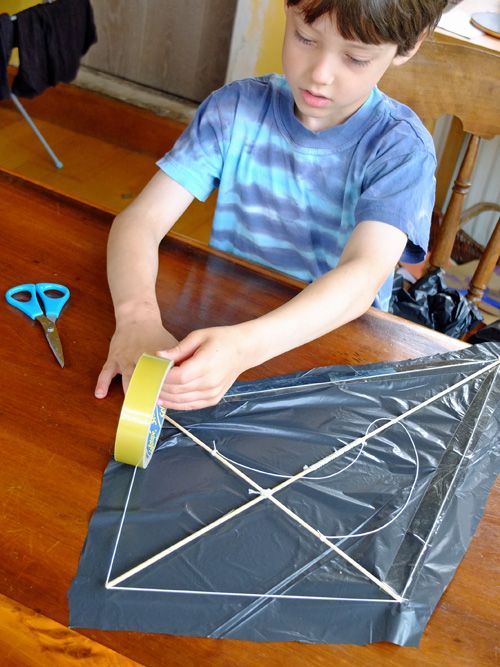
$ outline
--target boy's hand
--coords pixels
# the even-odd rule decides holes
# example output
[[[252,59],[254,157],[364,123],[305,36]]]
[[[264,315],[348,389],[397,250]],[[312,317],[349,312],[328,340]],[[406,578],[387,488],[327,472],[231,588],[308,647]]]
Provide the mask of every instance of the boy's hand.
[[[174,347],[158,352],[159,356],[171,359],[175,364],[168,374],[159,398],[160,404],[167,408],[192,410],[215,405],[222,397],[240,374],[253,365],[248,356],[249,348],[246,332],[244,325],[234,325],[195,330]]]
[[[126,391],[136,364],[142,353],[155,354],[156,350],[160,348],[171,347],[178,342],[161,324],[149,322],[136,322],[125,327],[117,327],[111,340],[107,359],[98,378],[94,394],[98,398],[104,398],[107,394],[111,381],[116,375],[121,374],[123,390]]]

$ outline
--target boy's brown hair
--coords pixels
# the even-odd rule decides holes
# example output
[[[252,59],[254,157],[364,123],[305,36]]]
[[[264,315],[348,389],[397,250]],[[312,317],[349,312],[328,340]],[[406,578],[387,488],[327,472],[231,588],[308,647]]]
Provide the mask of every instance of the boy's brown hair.
[[[439,20],[443,10],[447,4],[447,0],[287,0],[287,6],[297,6],[307,24],[311,24],[317,19],[325,14],[335,16],[337,28],[344,39],[360,41],[369,44],[393,43],[397,45],[397,55],[404,55],[413,49],[422,33],[432,30]]]

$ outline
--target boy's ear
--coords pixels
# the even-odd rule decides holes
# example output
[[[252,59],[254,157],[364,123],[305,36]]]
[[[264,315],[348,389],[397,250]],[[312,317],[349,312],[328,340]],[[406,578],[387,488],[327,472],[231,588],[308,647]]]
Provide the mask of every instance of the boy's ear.
[[[405,63],[415,55],[423,42],[430,33],[426,30],[421,33],[415,45],[410,51],[403,55],[397,55],[393,60],[392,64],[396,66],[401,65]]]

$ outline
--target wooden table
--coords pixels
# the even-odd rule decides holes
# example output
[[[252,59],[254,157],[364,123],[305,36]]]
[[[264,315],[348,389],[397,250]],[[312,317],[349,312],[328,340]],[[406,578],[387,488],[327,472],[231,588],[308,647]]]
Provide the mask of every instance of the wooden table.
[[[111,217],[44,193],[0,175],[1,263],[1,291],[21,282],[58,281],[71,287],[71,299],[58,323],[67,365],[62,370],[51,354],[39,326],[5,303],[0,309],[0,356],[2,364],[0,502],[0,653],[3,665],[66,665],[70,664],[129,665],[132,659],[144,665],[288,665],[447,665],[495,665],[495,632],[498,621],[493,590],[495,559],[499,546],[499,488],[491,494],[483,520],[462,564],[430,621],[419,649],[380,644],[366,647],[257,643],[116,632],[67,630],[68,612],[66,594],[75,572],[91,514],[96,506],[103,471],[111,455],[122,395],[117,383],[106,400],[97,401],[92,393],[113,329],[113,314],[105,277],[105,245]],[[296,293],[297,287],[180,241],[168,240],[162,249],[158,285],[161,305],[175,335],[183,336],[193,327],[237,322],[272,309]],[[356,322],[245,374],[247,379],[291,372],[323,365],[405,359],[460,348],[464,344],[389,315],[371,311]]]

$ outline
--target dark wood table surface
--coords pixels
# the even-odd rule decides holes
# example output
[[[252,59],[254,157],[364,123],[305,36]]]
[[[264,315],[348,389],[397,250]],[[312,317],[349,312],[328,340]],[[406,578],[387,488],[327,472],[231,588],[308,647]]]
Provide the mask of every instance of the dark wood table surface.
[[[381,644],[364,647],[244,642],[91,630],[68,631],[67,591],[75,575],[90,516],[97,503],[102,474],[111,456],[122,396],[118,382],[104,401],[93,398],[93,390],[113,329],[113,313],[105,276],[105,246],[111,218],[107,215],[54,196],[0,175],[1,265],[1,291],[23,282],[57,281],[68,285],[72,296],[58,323],[66,361],[64,370],[58,366],[44,339],[40,326],[6,303],[0,308],[1,407],[0,526],[0,637],[7,626],[6,616],[14,609],[19,616],[5,637],[16,635],[17,647],[10,645],[8,664],[73,664],[69,658],[88,658],[91,664],[131,664],[126,657],[146,665],[328,665],[498,665],[495,644],[499,637],[494,578],[498,572],[499,524],[499,492],[493,491],[476,535],[446,594],[441,598],[418,649]],[[261,314],[290,298],[299,288],[182,241],[170,239],[162,245],[158,286],[160,305],[173,333],[180,338],[194,327],[233,323]],[[244,374],[247,380],[332,364],[356,364],[407,359],[460,348],[465,344],[386,314],[371,311],[356,322]],[[34,631],[30,619],[35,611],[48,628],[35,637],[46,660],[28,661],[28,644]],[[0,640],[0,656],[6,655],[8,639]],[[57,631],[66,642],[57,640]]]

